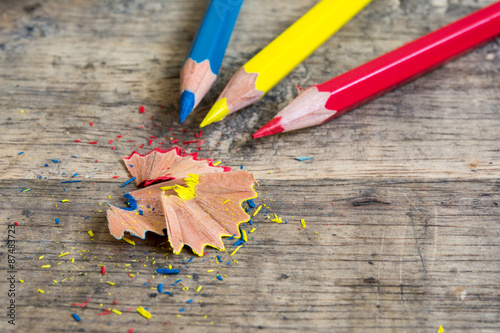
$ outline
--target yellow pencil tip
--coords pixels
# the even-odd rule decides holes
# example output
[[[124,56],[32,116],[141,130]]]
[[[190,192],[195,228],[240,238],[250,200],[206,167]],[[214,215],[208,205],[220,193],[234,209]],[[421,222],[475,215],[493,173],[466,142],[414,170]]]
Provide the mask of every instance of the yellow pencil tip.
[[[227,105],[227,98],[223,98],[215,103],[204,119],[200,125],[200,129],[201,128],[214,122],[220,121],[221,120],[227,115],[231,112],[230,111]]]

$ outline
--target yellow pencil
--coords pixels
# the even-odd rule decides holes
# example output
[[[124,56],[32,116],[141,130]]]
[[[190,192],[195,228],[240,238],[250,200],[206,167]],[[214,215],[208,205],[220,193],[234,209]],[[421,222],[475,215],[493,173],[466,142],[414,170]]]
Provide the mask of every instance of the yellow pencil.
[[[268,45],[236,72],[215,103],[199,127],[203,127],[214,122],[222,120],[226,115],[237,111],[257,101],[261,98],[301,62],[368,4],[372,0],[322,0]]]

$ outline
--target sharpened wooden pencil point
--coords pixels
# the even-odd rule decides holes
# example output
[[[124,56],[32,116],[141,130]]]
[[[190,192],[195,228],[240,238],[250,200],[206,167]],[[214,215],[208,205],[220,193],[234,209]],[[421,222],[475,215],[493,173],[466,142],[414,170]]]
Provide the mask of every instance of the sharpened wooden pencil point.
[[[317,86],[312,86],[299,94],[293,102],[280,112],[267,124],[254,134],[254,138],[285,132],[316,125],[326,122],[337,116],[337,111],[326,109],[324,105],[332,95],[328,92],[319,92]]]
[[[193,40],[193,44],[189,52],[188,58],[184,64],[181,72],[180,87],[181,94],[180,117],[182,123],[208,92],[216,79],[219,70],[243,0],[236,0],[229,2],[222,0],[214,0],[210,2],[197,34]]]
[[[200,128],[204,127],[214,122],[220,121],[221,120],[227,115],[231,112],[230,111],[227,104],[227,100],[228,99],[224,98],[215,103],[205,118],[200,125]]]
[[[283,132],[285,130],[284,129],[279,123],[281,119],[281,117],[275,117],[255,133],[251,136],[255,139]]]
[[[186,90],[182,92],[180,100],[180,119],[181,123],[183,123],[187,116],[191,113],[194,108],[195,100],[195,95],[191,92],[188,90]]]

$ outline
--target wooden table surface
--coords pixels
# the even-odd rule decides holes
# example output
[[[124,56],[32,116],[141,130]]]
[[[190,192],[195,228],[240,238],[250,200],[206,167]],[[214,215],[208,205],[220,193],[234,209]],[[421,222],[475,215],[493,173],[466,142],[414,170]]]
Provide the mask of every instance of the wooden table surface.
[[[1,332],[126,332],[216,332],[437,332],[440,325],[448,332],[499,332],[500,322],[500,43],[498,39],[443,67],[321,127],[254,140],[250,136],[297,95],[296,84],[305,87],[337,75],[487,5],[493,0],[375,0],[255,105],[203,129],[202,145],[181,143],[195,138],[199,123],[233,73],[253,55],[315,4],[317,0],[248,0],[244,4],[216,84],[193,115],[179,125],[179,71],[207,2],[203,0],[127,0],[121,1],[9,0],[0,2],[0,221],[2,235],[0,293],[2,311]],[[203,258],[186,249],[173,256],[164,237],[150,235],[144,240],[135,237],[135,247],[110,235],[105,215],[106,203],[123,204],[122,195],[136,186],[119,187],[129,176],[120,158],[136,150],[143,153],[155,147],[172,148],[172,137],[186,150],[253,173],[259,184],[257,204],[267,205],[254,219],[255,231],[236,255],[230,256],[235,241],[226,239],[227,254],[209,248]],[[155,274],[156,268],[170,266],[181,269],[177,277]],[[146,307],[153,316],[148,321],[135,311],[138,306]],[[280,225],[265,219],[273,213],[288,221]],[[173,295],[157,293],[159,282]],[[107,309],[118,309],[122,314],[101,315]],[[295,156],[310,156],[314,159],[300,163]],[[9,323],[8,313],[15,313],[15,326]],[[308,227],[302,230],[299,219],[304,218]],[[16,237],[7,247],[8,235]]]

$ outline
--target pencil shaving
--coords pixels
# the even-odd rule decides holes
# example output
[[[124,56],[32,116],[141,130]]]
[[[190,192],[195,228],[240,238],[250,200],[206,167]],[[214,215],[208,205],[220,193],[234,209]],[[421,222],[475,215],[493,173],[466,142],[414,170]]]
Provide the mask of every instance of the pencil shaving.
[[[109,228],[112,235],[121,240],[126,232],[144,239],[147,231],[163,235],[165,229],[174,252],[178,254],[186,244],[198,255],[202,255],[205,246],[210,246],[224,251],[224,246],[221,237],[239,234],[238,224],[248,221],[249,217],[242,208],[241,202],[258,196],[253,187],[256,183],[252,174],[245,171],[230,171],[230,168],[212,166],[213,160],[197,160],[195,155],[182,155],[177,148],[167,151],[156,150],[144,155],[134,153],[123,160],[134,170],[133,176],[139,179],[138,183],[155,183],[140,189],[126,194],[127,206],[122,208],[111,205],[107,212]],[[151,175],[160,170],[161,177],[171,176],[170,180],[156,183],[157,179],[152,179]]]

